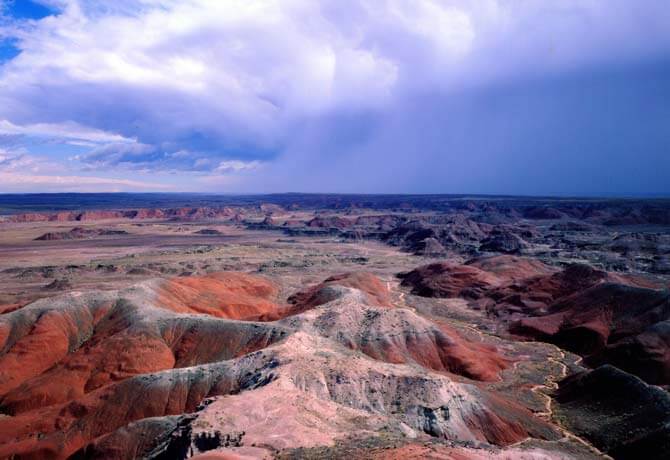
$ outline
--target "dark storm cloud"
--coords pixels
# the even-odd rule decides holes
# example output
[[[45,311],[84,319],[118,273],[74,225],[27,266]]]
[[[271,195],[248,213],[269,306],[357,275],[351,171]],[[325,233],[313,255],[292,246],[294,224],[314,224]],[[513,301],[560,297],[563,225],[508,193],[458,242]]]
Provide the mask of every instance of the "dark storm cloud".
[[[39,20],[3,17],[0,36],[21,51],[0,67],[0,118],[13,136],[58,138],[90,149],[62,159],[71,170],[135,173],[178,172],[204,177],[200,187],[211,191],[212,177],[238,175],[234,190],[257,191],[301,190],[364,191],[459,191],[511,193],[577,193],[670,191],[663,174],[668,175],[668,115],[670,39],[670,8],[663,0],[550,0],[540,1],[494,0],[467,1],[433,0],[336,1],[288,0],[126,0],[118,2],[53,0],[40,2],[56,13]]]

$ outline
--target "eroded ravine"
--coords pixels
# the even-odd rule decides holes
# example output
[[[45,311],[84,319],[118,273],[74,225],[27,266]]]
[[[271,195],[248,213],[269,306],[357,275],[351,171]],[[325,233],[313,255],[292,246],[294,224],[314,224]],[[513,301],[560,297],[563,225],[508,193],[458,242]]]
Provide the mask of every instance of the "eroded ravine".
[[[535,415],[553,424],[563,437],[561,441],[573,442],[577,443],[599,458],[611,459],[611,457],[596,448],[591,442],[578,436],[565,428],[555,416],[554,411],[555,400],[551,395],[559,388],[559,382],[569,375],[570,368],[566,362],[568,358],[565,350],[555,345],[543,343],[542,347],[548,347],[551,352],[546,353],[546,360],[556,365],[558,372],[549,372],[543,376],[543,383],[532,385],[529,390],[542,400],[544,410],[533,410]],[[481,330],[479,324],[466,322],[454,319],[447,321],[458,330],[467,331],[469,335],[476,337],[479,342],[489,343],[501,340],[498,336]],[[393,287],[397,292],[396,298],[405,300],[406,292],[396,283]],[[510,447],[522,445],[533,439],[526,438],[511,445]],[[581,362],[583,357],[576,357],[571,365],[578,366]],[[520,360],[515,360],[511,366],[515,369],[524,362]],[[532,346],[532,341],[526,343]]]

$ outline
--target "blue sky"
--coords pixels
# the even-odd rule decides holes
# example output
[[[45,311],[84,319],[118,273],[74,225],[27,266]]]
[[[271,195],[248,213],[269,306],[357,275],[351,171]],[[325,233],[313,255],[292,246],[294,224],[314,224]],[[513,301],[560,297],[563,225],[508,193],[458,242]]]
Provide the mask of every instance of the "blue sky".
[[[11,21],[38,20],[54,14],[54,10],[43,4],[29,0],[14,0],[2,3],[3,9],[2,13]],[[0,65],[5,62],[14,58],[20,53],[20,49],[16,45],[16,40],[11,38],[0,39]]]
[[[670,5],[664,0],[475,0],[178,0],[0,0],[0,192],[27,191],[386,192],[593,195],[670,194],[670,17]]]
[[[19,48],[16,45],[16,41],[8,38],[0,41],[0,65],[5,62],[11,60],[17,56],[20,52]]]
[[[11,17],[15,19],[27,19],[38,20],[50,15],[54,14],[54,10],[45,3],[41,3],[29,0],[14,0],[6,3],[6,13]]]

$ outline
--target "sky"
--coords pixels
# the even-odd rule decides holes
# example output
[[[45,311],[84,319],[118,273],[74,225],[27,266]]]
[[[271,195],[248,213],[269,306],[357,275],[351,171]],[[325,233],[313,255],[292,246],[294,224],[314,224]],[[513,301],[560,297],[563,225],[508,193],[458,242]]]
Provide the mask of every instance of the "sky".
[[[114,0],[0,0],[0,192],[133,191],[232,193],[305,192],[377,193],[464,193],[540,195],[670,195],[670,2],[663,0]]]

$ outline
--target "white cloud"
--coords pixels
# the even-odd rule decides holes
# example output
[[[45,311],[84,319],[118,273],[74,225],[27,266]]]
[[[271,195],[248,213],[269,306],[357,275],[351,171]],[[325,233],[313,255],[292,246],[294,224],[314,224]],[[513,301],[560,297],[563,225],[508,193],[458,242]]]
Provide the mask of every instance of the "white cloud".
[[[113,142],[98,146],[85,155],[78,155],[72,159],[86,162],[89,166],[112,167],[125,164],[142,163],[146,163],[151,159],[146,157],[155,151],[154,147],[144,144],[139,143]]]
[[[69,140],[72,144],[77,145],[76,143],[88,142],[88,145],[100,143],[113,142],[134,142],[134,141],[117,134],[107,132],[97,129],[87,127],[71,121],[59,123],[38,123],[22,125],[15,124],[6,119],[0,121],[0,135],[17,135],[46,137]]]
[[[225,161],[221,161],[218,165],[212,172],[218,173],[222,173],[237,172],[247,170],[253,170],[259,168],[261,165],[261,163],[257,161],[253,161],[247,162],[236,160],[229,160]]]
[[[86,176],[62,175],[37,175],[7,172],[0,172],[0,192],[23,191],[33,191],[37,189],[44,191],[72,191],[87,192],[151,190],[161,190],[169,189],[173,187],[156,182]]]
[[[4,67],[0,81],[0,102],[7,101],[0,115],[10,120],[18,111],[28,122],[37,123],[41,116],[70,116],[78,123],[90,125],[84,114],[105,110],[111,112],[92,125],[104,131],[118,131],[107,127],[105,120],[128,110],[125,98],[142,93],[132,106],[153,123],[166,123],[165,130],[174,129],[176,133],[199,128],[223,143],[230,138],[234,143],[252,138],[255,144],[276,146],[287,136],[286,127],[295,120],[333,110],[370,109],[390,102],[409,73],[416,76],[434,67],[444,68],[469,52],[475,35],[468,10],[430,0],[402,0],[343,2],[292,0],[204,0],[123,2],[119,8],[108,7],[109,2],[64,2],[64,12],[16,32],[22,54]],[[102,88],[102,93],[87,93],[88,101],[77,95],[34,114],[36,98],[46,90],[78,93],[78,87]],[[125,137],[137,136],[132,127],[122,126]],[[110,99],[105,90],[121,94],[120,100]],[[405,51],[399,52],[396,40],[402,40]],[[163,98],[173,98],[174,105]],[[82,110],[81,104],[92,104]]]
[[[383,103],[405,86],[432,80],[433,84],[446,76],[473,77],[480,66],[524,73],[538,66],[568,66],[582,59],[619,58],[642,47],[667,49],[669,13],[661,1],[591,0],[547,0],[543,1],[493,0],[462,1],[444,0],[362,0],[342,2],[306,0],[148,0],[113,2],[68,0],[60,2],[64,12],[15,31],[23,53],[5,68],[0,88],[24,87],[38,82],[45,85],[96,84],[185,93],[198,100],[202,108],[256,124],[290,115],[297,116],[353,104],[365,108]]]
[[[48,159],[28,154],[26,150],[21,148],[17,150],[8,150],[0,148],[0,172],[11,173],[17,172],[36,173],[56,173],[65,171],[63,165],[54,162]]]
[[[85,168],[98,170],[181,171],[232,175],[256,172],[263,165],[284,161],[289,150],[308,144],[304,159],[333,154],[358,127],[356,116],[401,114],[418,95],[441,95],[539,75],[568,73],[576,69],[670,54],[670,11],[665,0],[131,0],[47,0],[62,12],[35,22],[0,22],[0,35],[15,37],[22,54],[0,66],[0,134],[51,137],[92,151],[77,156]],[[341,131],[320,120],[340,117],[349,121]],[[354,137],[360,144],[374,129]]]
[[[15,191],[29,191],[38,189],[45,191],[105,191],[130,190],[168,189],[168,186],[152,181],[144,181],[68,174],[67,170],[63,165],[46,158],[31,155],[22,150],[16,151],[10,151],[0,148],[0,193]]]

